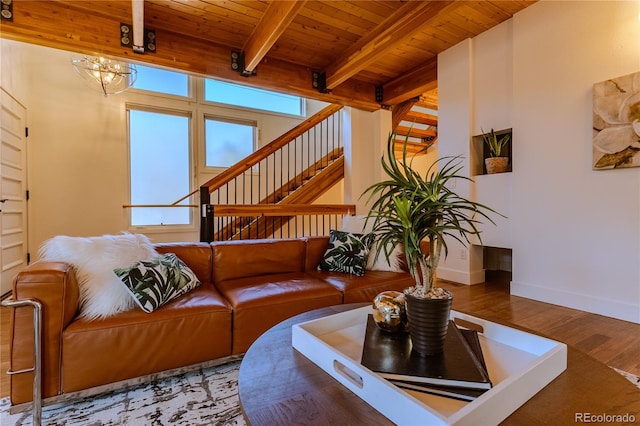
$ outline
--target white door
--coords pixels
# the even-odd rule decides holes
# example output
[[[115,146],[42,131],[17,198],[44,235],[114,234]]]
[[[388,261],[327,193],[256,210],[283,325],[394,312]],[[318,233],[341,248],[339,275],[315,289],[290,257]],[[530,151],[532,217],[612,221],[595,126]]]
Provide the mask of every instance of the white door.
[[[27,265],[27,205],[26,196],[27,192],[26,153],[26,109],[4,89],[0,88],[0,102],[1,106],[0,121],[0,262],[1,269],[0,288],[0,294],[4,295],[11,290],[13,280],[17,273]]]

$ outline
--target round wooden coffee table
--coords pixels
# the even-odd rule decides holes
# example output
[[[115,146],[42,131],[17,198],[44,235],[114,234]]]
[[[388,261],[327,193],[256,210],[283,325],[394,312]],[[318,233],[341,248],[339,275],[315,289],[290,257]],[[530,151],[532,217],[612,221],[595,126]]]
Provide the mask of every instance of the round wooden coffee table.
[[[340,424],[363,425],[392,425],[390,421],[293,348],[291,344],[291,325],[367,305],[363,304],[333,306],[305,313],[289,319],[268,330],[248,350],[241,364],[238,382],[239,399],[247,423],[251,425],[325,425]],[[576,424],[588,416],[633,416],[636,422],[640,422],[640,390],[612,369],[576,349],[568,347],[568,369],[506,419],[502,424],[511,425]]]

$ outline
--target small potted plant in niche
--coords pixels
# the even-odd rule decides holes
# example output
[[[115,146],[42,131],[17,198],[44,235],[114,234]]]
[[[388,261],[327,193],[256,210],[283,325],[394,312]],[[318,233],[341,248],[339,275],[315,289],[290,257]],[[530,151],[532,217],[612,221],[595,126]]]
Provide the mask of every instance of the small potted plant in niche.
[[[416,284],[404,290],[410,337],[414,350],[423,355],[441,354],[446,335],[453,293],[436,286],[436,269],[443,251],[446,259],[448,251],[445,237],[452,237],[466,246],[470,243],[470,236],[480,234],[479,219],[485,219],[495,224],[488,214],[496,212],[488,207],[460,196],[451,190],[451,181],[455,179],[471,180],[460,174],[462,168],[458,157],[447,157],[439,159],[431,165],[423,176],[411,168],[411,164],[407,162],[407,138],[404,143],[401,163],[395,158],[394,149],[395,134],[391,134],[388,139],[387,154],[382,159],[382,167],[390,178],[368,187],[362,195],[369,194],[368,202],[373,201],[367,220],[373,220],[373,239],[378,242],[375,255],[380,256],[382,251],[388,259],[394,246],[402,244],[409,271]],[[429,253],[423,253],[420,246],[423,240],[429,240]]]
[[[510,135],[508,134],[498,137],[492,127],[490,133],[486,133],[482,130],[483,134],[482,136],[483,140],[489,147],[491,157],[485,159],[485,165],[488,174],[501,173],[507,171],[508,165],[508,157],[502,156],[502,151],[510,139]]]

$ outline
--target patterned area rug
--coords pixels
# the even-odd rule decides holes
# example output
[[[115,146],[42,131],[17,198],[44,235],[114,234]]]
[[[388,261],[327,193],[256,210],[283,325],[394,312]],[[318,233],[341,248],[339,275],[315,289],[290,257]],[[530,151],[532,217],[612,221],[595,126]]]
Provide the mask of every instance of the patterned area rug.
[[[180,426],[219,425],[240,426],[245,424],[239,405],[237,393],[237,383],[240,360],[225,365],[198,370],[134,387],[128,390],[110,392],[97,397],[81,399],[75,402],[48,406],[43,409],[42,424],[49,426],[71,426],[75,425],[108,426],[122,425],[131,426],[140,426],[153,425],[160,426],[173,425]],[[8,415],[9,399],[4,397],[0,402],[0,425],[6,426],[32,425],[31,411],[12,415]],[[614,368],[619,373],[640,388],[640,377]]]
[[[626,378],[632,383],[636,385],[639,389],[640,387],[640,376],[637,376],[622,370],[620,370],[614,367],[610,367],[612,368],[617,372],[622,375]]]
[[[241,412],[237,392],[237,383],[240,360],[227,364],[194,371],[136,386],[124,391],[115,391],[91,398],[86,398],[70,403],[62,403],[44,407],[42,415],[42,424],[49,426],[65,426],[80,425],[103,426],[124,425],[139,426],[154,425],[159,426],[170,425],[175,426],[222,425],[238,426],[246,424]],[[9,398],[2,398],[0,402],[0,425],[5,426],[32,425],[31,411],[12,415],[8,414]]]

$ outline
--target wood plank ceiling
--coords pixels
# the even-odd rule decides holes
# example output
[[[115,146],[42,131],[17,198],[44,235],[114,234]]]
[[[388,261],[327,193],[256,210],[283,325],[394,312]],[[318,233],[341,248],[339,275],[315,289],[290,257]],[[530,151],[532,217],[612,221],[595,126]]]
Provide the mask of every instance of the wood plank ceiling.
[[[256,0],[13,0],[13,21],[2,21],[0,37],[88,54],[116,57],[139,63],[148,63],[239,83],[370,110],[393,107],[407,101],[413,102],[420,97],[426,102],[437,102],[437,54],[467,38],[473,37],[508,19],[536,1],[483,1],[313,0],[302,1]],[[140,54],[120,44],[120,23],[133,24],[132,2],[144,4],[144,28],[155,30],[157,51]],[[241,52],[244,57],[244,69],[234,70],[231,65],[232,52]]]

